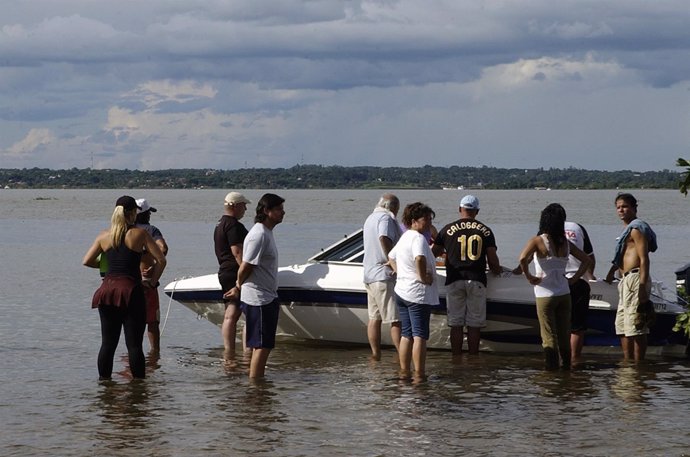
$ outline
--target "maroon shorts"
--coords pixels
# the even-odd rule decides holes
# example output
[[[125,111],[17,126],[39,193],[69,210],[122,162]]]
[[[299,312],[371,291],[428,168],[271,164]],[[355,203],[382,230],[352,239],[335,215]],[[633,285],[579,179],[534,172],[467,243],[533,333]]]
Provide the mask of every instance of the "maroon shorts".
[[[141,282],[129,276],[107,275],[102,281],[100,286],[95,292],[92,299],[92,308],[97,308],[101,306],[128,307],[131,301],[138,301],[142,299],[143,288]]]
[[[160,310],[159,301],[158,288],[144,288],[144,292],[146,303],[146,324],[157,323],[160,321],[159,308]]]

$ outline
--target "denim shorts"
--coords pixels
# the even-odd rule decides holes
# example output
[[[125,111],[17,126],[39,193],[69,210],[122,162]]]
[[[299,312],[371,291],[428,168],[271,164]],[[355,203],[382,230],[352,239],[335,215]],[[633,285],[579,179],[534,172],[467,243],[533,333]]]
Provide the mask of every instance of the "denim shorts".
[[[429,340],[430,328],[430,324],[431,306],[426,304],[419,304],[410,302],[403,299],[396,295],[396,299],[401,325],[401,331],[402,337],[410,339],[414,337],[419,337],[425,340]]]

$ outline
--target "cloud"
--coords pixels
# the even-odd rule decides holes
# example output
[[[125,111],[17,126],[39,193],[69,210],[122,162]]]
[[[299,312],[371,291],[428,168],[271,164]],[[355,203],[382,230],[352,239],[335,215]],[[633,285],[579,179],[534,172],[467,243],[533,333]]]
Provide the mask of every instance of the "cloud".
[[[670,167],[689,142],[687,96],[690,85],[690,12],[685,1],[648,2],[640,0],[587,2],[534,0],[529,2],[442,0],[352,0],[189,1],[185,2],[123,0],[115,3],[68,0],[34,0],[5,7],[0,22],[0,144],[5,166],[83,166],[85,157],[94,156],[95,165],[133,168],[271,166],[290,166],[300,162],[352,165],[438,164],[558,166],[562,164],[600,168],[619,168],[622,158],[638,169]],[[644,160],[651,148],[664,158],[652,162]]]
[[[41,148],[51,144],[57,139],[49,129],[41,128],[39,129],[31,129],[25,137],[20,141],[10,146],[4,153],[10,156],[20,157],[23,156],[29,156],[34,154]]]
[[[539,83],[551,83],[566,84],[570,82],[575,82],[589,90],[632,82],[636,79],[631,73],[615,61],[598,61],[592,53],[586,55],[583,59],[544,57],[536,59],[521,59],[515,63],[497,65],[483,70],[481,78],[473,83],[483,92],[493,94],[497,92],[512,91],[527,86]]]
[[[596,38],[600,37],[613,36],[613,29],[606,23],[588,23],[577,21],[568,23],[557,22],[546,25],[535,23],[529,24],[529,29],[531,33],[555,37],[566,40]]]
[[[141,84],[133,90],[123,95],[123,99],[144,103],[147,109],[151,109],[156,108],[163,104],[168,103],[184,104],[201,99],[213,99],[217,94],[217,90],[213,88],[210,84],[200,84],[193,81],[179,81],[164,80],[160,81],[149,81]]]
[[[120,49],[119,53],[122,57],[125,53],[122,47],[136,44],[135,35],[127,32],[117,30],[112,26],[99,21],[77,15],[62,17],[62,16],[47,18],[34,25],[10,24],[0,27],[0,51],[6,61],[14,65],[25,65],[30,66],[38,63],[67,61],[72,63],[85,62],[97,62],[108,58],[108,52]],[[62,43],[61,47],[55,44]]]
[[[284,134],[285,120],[278,116],[264,115],[219,114],[205,109],[190,113],[159,113],[155,111],[133,112],[113,107],[109,113],[108,120],[102,133],[115,139],[111,149],[141,151],[138,167],[147,169],[166,168],[193,168],[202,163],[208,166],[220,159],[237,165],[243,164],[249,156],[255,166],[270,166],[270,158],[274,156],[265,146],[277,140]],[[170,151],[185,151],[184,154],[170,154]],[[98,162],[102,166],[108,166],[106,162]]]

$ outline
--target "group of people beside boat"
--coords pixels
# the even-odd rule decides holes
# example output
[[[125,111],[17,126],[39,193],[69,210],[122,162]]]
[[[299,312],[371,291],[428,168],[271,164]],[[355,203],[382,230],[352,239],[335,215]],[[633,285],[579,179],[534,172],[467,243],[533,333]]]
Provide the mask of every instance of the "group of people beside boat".
[[[367,292],[368,314],[367,334],[373,360],[381,359],[381,324],[388,324],[403,376],[425,376],[426,343],[429,338],[431,308],[440,304],[436,263],[441,256],[446,270],[446,305],[452,355],[462,354],[465,333],[470,356],[479,352],[481,328],[486,325],[487,272],[497,275],[507,270],[520,273],[533,285],[546,369],[569,368],[582,351],[590,292],[587,280],[594,279],[594,253],[585,228],[567,220],[564,207],[554,202],[541,211],[538,234],[528,240],[519,257],[519,267],[510,270],[500,265],[495,237],[490,227],[475,218],[480,211],[479,198],[468,194],[459,201],[459,218],[438,230],[433,226],[434,210],[418,201],[404,207],[401,226],[397,219],[401,201],[394,194],[384,194],[364,223],[363,281]],[[92,298],[92,307],[99,310],[102,339],[97,361],[100,379],[111,379],[114,355],[123,329],[133,378],[145,378],[144,334],[147,323],[153,351],[159,348],[157,284],[166,265],[167,244],[157,228],[149,223],[150,213],[157,211],[145,200],[123,195],[116,202],[109,228],[98,235],[84,256],[83,265],[102,269],[103,281]],[[280,306],[277,293],[278,253],[272,229],[284,219],[283,197],[266,192],[257,203],[253,226],[249,230],[240,222],[251,202],[239,192],[229,192],[224,199],[224,212],[214,230],[213,236],[226,314],[221,328],[226,362],[235,361],[237,322],[243,313],[246,323],[242,341],[249,363],[249,378],[263,378],[268,357],[274,347]],[[637,218],[637,200],[625,192],[615,198],[616,211],[624,225],[606,281],[611,283],[618,275],[620,296],[615,325],[625,357],[639,361],[645,357],[648,327],[644,311],[650,307],[649,253],[657,250],[656,237],[649,224]]]
[[[103,281],[92,297],[92,307],[99,310],[102,339],[98,357],[99,379],[111,380],[115,352],[123,329],[128,353],[130,371],[133,378],[145,378],[146,359],[143,350],[144,334],[148,323],[152,353],[158,353],[160,333],[157,286],[166,264],[167,244],[157,228],[149,223],[150,213],[157,211],[144,199],[136,200],[130,196],[121,196],[116,202],[111,219],[111,226],[99,234],[87,251],[83,259],[84,266],[101,269]],[[226,306],[225,321],[222,328],[226,359],[233,359],[237,321],[243,311],[246,322],[243,344],[249,351],[250,362],[249,377],[254,378],[263,377],[268,356],[274,347],[280,305],[277,290],[278,253],[272,231],[284,218],[283,197],[270,193],[264,194],[257,204],[254,226],[248,231],[240,221],[250,201],[239,192],[229,192],[224,199],[225,211],[214,231],[214,243],[219,266],[219,277]]]
[[[487,271],[498,276],[503,270],[523,275],[533,287],[546,369],[569,369],[573,359],[579,359],[583,348],[590,294],[589,280],[594,280],[595,258],[589,236],[582,225],[566,220],[566,210],[558,203],[549,204],[541,212],[538,233],[527,241],[519,256],[517,268],[510,270],[500,265],[494,234],[488,226],[476,219],[480,209],[478,197],[465,195],[459,203],[459,218],[437,231],[432,223],[435,214],[430,207],[420,202],[411,203],[404,208],[401,227],[396,220],[401,201],[394,194],[384,194],[364,224],[364,282],[367,293],[369,319],[366,331],[374,360],[381,358],[381,324],[390,324],[391,339],[399,355],[400,368],[403,376],[424,376],[431,307],[440,305],[435,259],[442,255],[446,273],[446,305],[452,355],[457,357],[462,351],[465,329],[470,356],[479,352],[481,328],[486,326],[486,303]],[[620,337],[624,357],[638,361],[644,359],[647,346],[646,336],[649,331],[646,319],[651,285],[649,270],[649,253],[656,250],[656,236],[647,223],[637,218],[637,200],[630,193],[620,193],[615,200],[616,210],[624,225],[606,281],[611,282],[619,276],[619,303],[616,316],[616,332]]]

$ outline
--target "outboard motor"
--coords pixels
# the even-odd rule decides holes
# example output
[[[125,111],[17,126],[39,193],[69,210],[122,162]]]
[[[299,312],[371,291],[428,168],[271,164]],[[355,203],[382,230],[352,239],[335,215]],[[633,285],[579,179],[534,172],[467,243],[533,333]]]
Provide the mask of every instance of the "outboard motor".
[[[681,268],[675,271],[676,277],[676,282],[677,300],[678,304],[687,308],[690,301],[690,262]],[[686,345],[685,354],[686,358],[690,358],[690,338]]]
[[[677,299],[678,303],[684,306],[688,303],[688,298],[690,295],[690,262],[681,268],[675,271],[676,277],[676,283]]]

